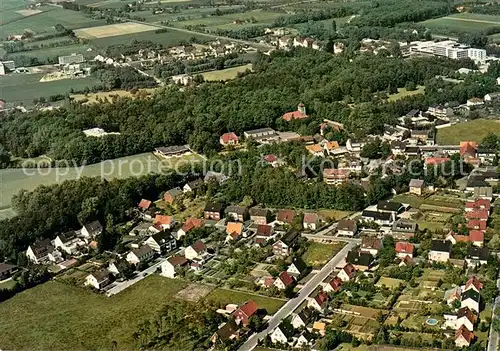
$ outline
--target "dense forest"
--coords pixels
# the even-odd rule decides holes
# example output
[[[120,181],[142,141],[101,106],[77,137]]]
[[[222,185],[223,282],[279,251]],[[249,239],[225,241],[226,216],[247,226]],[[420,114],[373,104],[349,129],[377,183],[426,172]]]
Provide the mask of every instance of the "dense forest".
[[[461,67],[475,67],[471,61],[460,61],[441,58],[418,58],[410,60],[382,55],[333,56],[327,53],[304,49],[276,53],[270,57],[260,54],[254,62],[255,73],[227,83],[207,83],[190,88],[167,87],[151,98],[134,100],[123,98],[115,102],[84,106],[74,102],[54,111],[17,114],[5,118],[0,126],[0,144],[14,156],[33,157],[45,154],[56,160],[64,159],[86,164],[152,150],[156,147],[189,143],[197,151],[210,155],[219,149],[218,137],[224,132],[233,131],[240,135],[246,130],[267,126],[282,129],[291,129],[311,135],[315,133],[320,122],[326,118],[344,123],[348,130],[360,137],[372,133],[382,133],[384,123],[394,124],[398,117],[415,107],[422,108],[429,104],[453,101],[465,102],[467,98],[498,90],[494,76],[470,76],[461,84],[451,84],[435,79],[435,75],[449,75]],[[386,103],[387,93],[395,93],[397,87],[404,87],[408,82],[426,85],[426,95]],[[298,102],[304,102],[311,118],[287,124],[280,117],[284,112],[296,110]],[[107,131],[122,133],[101,138],[86,138],[81,130],[98,127]],[[132,82],[121,79],[119,85],[129,87]]]

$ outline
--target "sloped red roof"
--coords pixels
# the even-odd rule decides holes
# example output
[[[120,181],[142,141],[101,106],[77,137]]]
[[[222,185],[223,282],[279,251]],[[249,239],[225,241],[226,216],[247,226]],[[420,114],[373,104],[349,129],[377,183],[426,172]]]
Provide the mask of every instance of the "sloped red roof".
[[[328,296],[326,292],[322,291],[320,291],[314,298],[316,302],[317,302],[319,306],[323,307],[324,305],[328,300]]]
[[[264,161],[268,162],[269,163],[276,162],[278,158],[277,157],[276,155],[272,154],[268,154],[263,157]]]
[[[469,220],[467,223],[467,228],[469,229],[473,229],[486,230],[486,221],[478,220]]]
[[[479,291],[482,289],[483,285],[475,276],[471,276],[467,281],[465,286],[465,290],[467,290],[472,286],[473,286]]]
[[[479,230],[470,230],[469,233],[469,241],[476,242],[483,242],[484,240],[484,235],[483,231]]]
[[[171,257],[167,260],[174,266],[176,266],[180,265],[180,266],[184,265],[188,262],[185,256],[177,255],[175,255]]]
[[[255,314],[257,312],[258,308],[258,306],[256,302],[252,300],[249,300],[243,305],[238,309],[243,312],[248,318]]]
[[[475,323],[477,318],[476,317],[473,312],[468,308],[470,307],[462,307],[464,308],[460,308],[457,313],[457,317],[460,318],[464,316],[473,324]]]
[[[221,137],[223,143],[227,143],[231,141],[238,141],[238,138],[236,134],[232,132],[228,132],[230,133],[224,133]]]
[[[295,218],[295,211],[291,210],[280,210],[278,213],[278,218],[277,216],[278,221],[283,222],[290,224],[292,223],[294,218]]]
[[[348,263],[341,269],[350,277],[348,278],[352,278],[355,275],[356,271],[355,267],[350,263]]]
[[[450,158],[444,157],[430,157],[425,159],[425,164],[430,165],[437,165],[443,163],[444,163],[450,160]]]
[[[491,207],[491,201],[487,199],[478,199],[474,201],[467,201],[465,205],[465,208],[472,209],[478,209],[476,210],[482,209],[487,210],[489,211]]]
[[[201,219],[192,218],[188,218],[182,227],[182,230],[186,233],[195,228],[199,228],[203,226],[203,220]]]
[[[410,243],[406,242],[397,242],[395,246],[395,249],[397,253],[404,253],[413,254],[414,250],[414,245]]]
[[[198,253],[205,251],[207,248],[205,244],[200,240],[199,240],[190,246]]]
[[[308,115],[303,113],[299,111],[292,111],[294,112],[289,112],[284,114],[281,118],[287,121],[291,121],[297,119],[304,119],[308,117]]]
[[[173,218],[170,216],[160,215],[156,215],[154,222],[155,224],[164,225],[170,225],[172,222]]]
[[[150,208],[152,202],[150,200],[142,199],[139,204],[138,207],[145,210],[149,209],[149,206]]]
[[[315,213],[305,213],[304,216],[303,222],[306,223],[315,223],[319,221],[319,218],[317,214]]]
[[[485,210],[473,210],[475,211],[466,212],[465,214],[465,218],[470,219],[474,219],[487,220],[489,216],[489,211]]]
[[[463,156],[475,156],[476,151],[477,147],[478,146],[476,142],[470,141],[463,141],[465,142],[460,142],[460,155]]]
[[[455,340],[461,337],[463,337],[469,344],[474,338],[474,334],[465,327],[465,325],[462,325],[456,332]]]
[[[267,237],[271,236],[272,230],[272,226],[268,225],[258,225],[256,235],[259,236],[263,236]]]
[[[269,277],[265,279],[264,284],[267,287],[271,287],[274,283],[274,279],[273,277]]]
[[[336,277],[331,280],[328,284],[331,286],[334,291],[338,291],[340,288],[343,282],[337,275]]]
[[[286,287],[290,286],[294,281],[292,277],[285,271],[284,271],[280,273],[278,277],[283,283]]]

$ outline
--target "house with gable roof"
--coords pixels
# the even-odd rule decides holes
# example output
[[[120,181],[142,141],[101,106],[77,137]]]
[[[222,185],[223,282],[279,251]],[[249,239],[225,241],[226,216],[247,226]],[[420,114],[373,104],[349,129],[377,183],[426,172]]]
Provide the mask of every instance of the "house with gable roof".
[[[251,300],[249,300],[244,304],[237,308],[232,314],[232,315],[235,319],[235,320],[238,325],[247,326],[250,318],[257,313],[259,307],[255,301]]]
[[[205,244],[200,240],[198,240],[198,241],[191,245],[185,249],[185,257],[190,260],[192,260],[196,258],[201,258],[206,252],[207,254],[207,248]]]

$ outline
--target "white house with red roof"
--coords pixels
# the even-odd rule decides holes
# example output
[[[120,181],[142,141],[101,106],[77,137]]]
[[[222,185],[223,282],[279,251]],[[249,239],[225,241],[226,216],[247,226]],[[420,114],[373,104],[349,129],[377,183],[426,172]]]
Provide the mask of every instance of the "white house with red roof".
[[[413,259],[414,248],[415,249],[414,245],[410,243],[406,242],[398,242],[395,244],[395,248],[397,257],[402,258],[408,256]]]
[[[145,211],[149,209],[152,203],[150,200],[142,199],[139,204],[138,207],[140,210]]]
[[[282,271],[279,275],[275,280],[273,284],[275,286],[280,290],[284,290],[293,285],[294,281],[294,280],[286,271]]]
[[[315,230],[318,228],[320,222],[318,214],[310,212],[311,213],[304,213],[303,223],[303,227],[304,229]]]
[[[162,227],[164,229],[169,229],[173,227],[175,223],[174,217],[173,216],[157,215],[156,216],[154,220],[154,225],[158,225]]]
[[[473,211],[465,212],[465,218],[469,220],[474,220],[487,221],[489,216],[489,211],[487,210],[471,210]]]
[[[233,132],[227,132],[229,133],[224,133],[224,134],[220,136],[220,144],[224,146],[233,145],[238,145],[239,143],[239,139],[237,135]]]
[[[356,274],[356,270],[354,266],[352,264],[348,263],[343,267],[337,275],[338,278],[344,282],[347,282],[353,279],[355,279],[354,278]]]
[[[467,223],[467,228],[471,230],[475,229],[478,230],[485,231],[486,229],[486,221],[481,220],[477,219],[472,219],[474,220],[469,220]]]
[[[190,260],[192,260],[196,258],[200,258],[207,252],[207,248],[205,244],[200,240],[199,240],[193,244],[185,249],[185,257]]]
[[[332,292],[336,292],[340,290],[343,283],[342,279],[341,279],[337,276],[336,276],[324,285],[323,290],[328,293]]]
[[[484,232],[480,230],[470,230],[469,233],[469,240],[472,244],[476,246],[481,247],[484,245]]]
[[[328,294],[324,291],[319,291],[317,294],[312,297],[309,298],[307,306],[315,309],[321,312],[327,307],[328,299]]]
[[[232,315],[235,319],[236,323],[239,325],[247,326],[250,318],[254,315],[255,315],[259,308],[256,302],[252,300],[248,301],[233,312]]]
[[[460,348],[463,347],[469,347],[472,342],[474,339],[474,333],[470,331],[464,326],[462,326],[456,331],[455,338],[455,345]]]
[[[471,276],[467,281],[463,290],[465,292],[471,289],[479,293],[483,287],[483,285],[475,276]]]
[[[193,218],[188,218],[181,228],[177,231],[177,235],[176,239],[178,240],[183,236],[184,236],[190,231],[197,228],[201,228],[204,224],[204,220],[203,219]]]

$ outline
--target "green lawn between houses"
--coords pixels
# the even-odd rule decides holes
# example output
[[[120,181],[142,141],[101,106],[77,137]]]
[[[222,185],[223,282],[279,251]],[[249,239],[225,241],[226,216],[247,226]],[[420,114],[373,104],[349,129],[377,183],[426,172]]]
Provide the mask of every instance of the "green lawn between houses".
[[[155,315],[167,302],[171,301],[173,295],[185,287],[186,283],[179,280],[173,280],[153,275],[117,295],[110,297],[96,293],[86,289],[52,281],[27,290],[0,304],[0,343],[3,349],[46,350],[68,350],[111,349],[113,340],[117,342],[118,349],[129,350],[134,348],[133,334],[141,323]]]
[[[338,243],[328,244],[315,242],[311,242],[307,250],[302,257],[305,263],[306,263],[310,266],[321,266],[326,263],[345,246],[345,243]]]
[[[229,304],[240,304],[244,303],[249,300],[254,300],[261,309],[266,309],[268,315],[272,315],[282,307],[286,301],[281,299],[274,298],[262,296],[254,294],[220,288],[217,288],[210,293],[206,298],[206,299],[214,301],[224,305]]]

